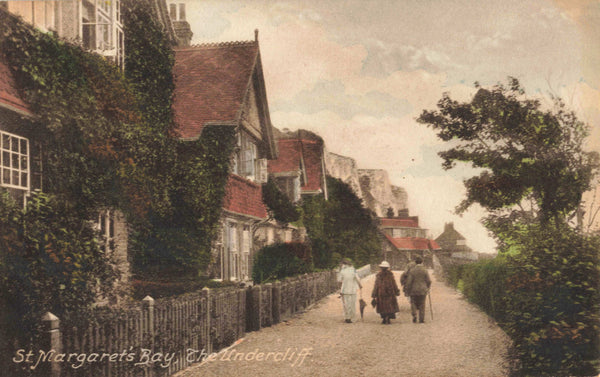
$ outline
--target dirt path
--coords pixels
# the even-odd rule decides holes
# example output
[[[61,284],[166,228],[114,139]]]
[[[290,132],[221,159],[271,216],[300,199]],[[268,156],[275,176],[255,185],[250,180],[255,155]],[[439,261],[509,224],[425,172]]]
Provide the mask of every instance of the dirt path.
[[[509,342],[508,338],[491,320],[452,289],[435,280],[432,289],[432,300],[434,311],[433,322],[427,306],[426,324],[412,324],[408,302],[405,297],[399,297],[400,311],[390,325],[381,325],[379,317],[370,305],[365,310],[364,320],[349,325],[343,322],[341,301],[336,295],[329,295],[309,311],[286,322],[248,334],[241,342],[218,355],[213,361],[205,362],[178,373],[177,377],[222,376],[361,376],[461,376],[506,376],[502,358]],[[374,280],[373,275],[363,280],[363,296],[368,303]],[[400,272],[395,272],[397,280]]]

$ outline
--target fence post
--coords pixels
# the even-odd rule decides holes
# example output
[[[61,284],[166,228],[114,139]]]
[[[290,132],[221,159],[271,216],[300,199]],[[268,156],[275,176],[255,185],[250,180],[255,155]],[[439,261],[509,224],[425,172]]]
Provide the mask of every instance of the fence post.
[[[260,285],[255,285],[257,286],[250,287],[247,292],[247,320],[246,322],[248,331],[256,331],[260,330],[261,322],[261,289]]]
[[[205,346],[207,347],[206,351],[208,354],[212,353],[213,347],[212,348],[211,329],[212,325],[211,316],[211,296],[209,287],[204,287],[201,292],[201,296],[205,299],[205,313],[204,313],[206,320],[206,333]]]
[[[281,282],[278,281],[273,284],[272,291],[272,312],[273,324],[278,324],[281,320]]]
[[[148,349],[154,350],[155,333],[154,320],[154,306],[155,300],[150,296],[146,296],[142,301],[143,317],[145,325],[143,329],[148,336],[149,340]],[[144,336],[141,337],[144,339]]]
[[[60,327],[60,319],[53,314],[48,312],[41,317],[44,335],[42,349],[47,351],[54,350],[56,355],[62,353],[62,345]],[[61,363],[53,360],[48,367],[46,375],[50,377],[60,377],[61,373]]]

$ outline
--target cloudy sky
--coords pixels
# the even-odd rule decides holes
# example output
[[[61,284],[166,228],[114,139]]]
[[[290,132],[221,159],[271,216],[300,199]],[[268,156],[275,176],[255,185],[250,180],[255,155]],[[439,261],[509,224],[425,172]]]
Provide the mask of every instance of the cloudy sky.
[[[461,217],[454,214],[454,209],[464,196],[463,180],[474,174],[467,166],[444,171],[437,153],[446,148],[431,130],[415,121],[423,109],[433,109],[444,91],[459,100],[466,100],[474,93],[473,84],[476,80],[485,86],[506,81],[507,75],[518,78],[531,96],[559,95],[587,122],[594,127],[588,147],[600,151],[600,1],[576,0],[489,0],[397,0],[292,0],[286,1],[248,0],[242,1],[186,0],[188,20],[194,33],[192,43],[246,40],[254,39],[254,29],[259,29],[259,39],[271,116],[274,125],[281,129],[310,129],[324,137],[328,151],[355,158],[360,168],[379,168],[388,170],[392,183],[407,189],[411,214],[419,216],[423,227],[429,228],[434,237],[440,234],[445,222],[453,221],[457,229],[467,237],[469,245],[478,251],[492,252],[495,245],[479,221],[484,212],[475,207]]]

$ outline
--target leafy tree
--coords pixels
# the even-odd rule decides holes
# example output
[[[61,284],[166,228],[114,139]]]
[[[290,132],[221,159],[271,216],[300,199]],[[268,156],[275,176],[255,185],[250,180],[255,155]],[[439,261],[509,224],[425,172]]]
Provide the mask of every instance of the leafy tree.
[[[371,212],[363,207],[362,200],[356,196],[350,186],[338,179],[327,176],[327,183],[329,197],[326,202],[322,196],[317,196],[303,199],[303,220],[312,243],[315,266],[319,268],[333,267],[341,258],[346,257],[352,259],[358,266],[375,262],[380,253],[381,247],[378,235],[377,226]]]
[[[484,222],[500,242],[499,250],[504,253],[497,262],[487,262],[479,266],[464,269],[461,279],[466,294],[485,309],[499,317],[504,328],[513,340],[512,355],[518,362],[517,375],[596,375],[600,369],[599,343],[600,335],[600,267],[598,239],[581,233],[568,224],[569,219],[579,208],[583,192],[590,188],[590,183],[598,169],[598,155],[582,149],[588,128],[556,97],[552,110],[543,110],[539,101],[525,98],[523,90],[516,79],[510,79],[508,87],[498,84],[489,90],[476,85],[477,91],[471,102],[459,103],[445,94],[438,103],[438,111],[424,111],[417,120],[434,128],[442,140],[452,142],[452,148],[440,153],[444,168],[451,169],[457,161],[467,162],[483,170],[480,174],[465,181],[467,197],[456,210],[462,212],[475,202],[488,209],[489,215]],[[494,295],[489,282],[494,277],[500,281],[494,284]]]
[[[525,98],[525,93],[516,79],[511,78],[506,86],[499,84],[490,89],[484,88],[476,83],[477,92],[470,102],[453,101],[447,92],[438,103],[438,110],[432,111],[424,110],[417,121],[437,130],[439,139],[454,143],[451,148],[439,154],[444,159],[443,168],[450,169],[458,161],[471,163],[473,167],[484,169],[480,174],[465,181],[468,196],[457,209],[461,213],[474,203],[478,203],[490,211],[496,211],[509,206],[521,205],[525,199],[533,206],[520,213],[531,213],[543,223],[547,223],[551,219],[562,221],[579,206],[582,194],[590,188],[590,181],[598,165],[598,154],[583,151],[583,142],[588,133],[588,127],[578,119],[573,112],[567,110],[560,99],[554,98],[554,109],[544,110],[539,101]]]

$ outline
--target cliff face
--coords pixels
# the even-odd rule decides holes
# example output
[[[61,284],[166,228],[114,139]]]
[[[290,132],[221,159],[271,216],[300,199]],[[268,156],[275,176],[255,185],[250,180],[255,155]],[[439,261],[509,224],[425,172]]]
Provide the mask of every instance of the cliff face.
[[[363,198],[362,190],[359,181],[358,171],[355,160],[349,157],[343,156],[329,152],[326,152],[326,160],[327,174],[331,176],[339,179],[348,184],[359,198]]]
[[[399,209],[403,209],[407,208],[407,193],[403,188],[391,185],[387,171],[379,169],[358,169],[359,180],[363,194],[363,199],[366,205],[380,217],[386,216],[387,209],[392,207],[396,216]]]
[[[357,169],[355,160],[349,157],[343,156],[328,152],[326,156],[326,164],[328,174],[343,181],[351,186],[354,191],[363,201],[366,207],[370,209],[381,217],[385,216],[388,208],[393,208],[396,216],[399,210],[407,208],[407,193],[403,188],[391,185],[387,171],[383,170]]]

